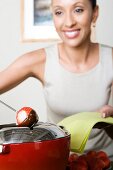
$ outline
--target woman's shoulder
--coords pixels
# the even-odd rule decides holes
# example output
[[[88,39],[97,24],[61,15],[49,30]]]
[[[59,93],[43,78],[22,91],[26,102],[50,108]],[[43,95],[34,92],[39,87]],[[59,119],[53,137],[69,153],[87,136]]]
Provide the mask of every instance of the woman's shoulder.
[[[32,65],[36,65],[39,64],[37,65],[41,64],[45,64],[47,55],[49,54],[47,53],[52,53],[53,55],[53,50],[55,50],[57,45],[58,44],[52,44],[48,45],[45,45],[47,46],[34,50],[33,50],[24,54],[20,57],[22,60],[23,61],[24,59],[24,63]]]
[[[112,45],[105,44],[99,43],[99,47],[100,55],[104,60],[104,62],[105,60],[107,64],[109,60],[110,64],[111,63],[113,62],[113,49]]]
[[[33,51],[30,52],[26,55],[32,56],[36,56],[42,58],[46,57],[46,51],[50,51],[54,50],[57,46],[57,43],[53,43],[48,45],[47,45],[43,47]]]
[[[98,44],[99,46],[100,51],[103,55],[104,54],[108,56],[109,55],[113,57],[113,47],[112,46],[107,44],[100,43]]]
[[[26,54],[20,55],[22,56],[18,58],[23,61],[24,61],[24,63],[32,65],[39,63],[40,63],[40,62],[45,60],[45,52],[44,48],[39,48],[41,49],[38,49],[31,51],[24,53]]]
[[[15,65],[18,65],[16,66],[20,65],[22,69],[23,70],[27,72],[28,72],[28,74],[39,79],[43,82],[43,75],[45,60],[46,56],[45,58],[45,52],[44,48],[39,48],[41,49],[37,49],[35,50],[29,51],[25,53],[16,59],[18,60],[15,61]]]
[[[106,49],[111,49],[112,51],[113,47],[111,45],[100,43],[98,43],[101,48]]]

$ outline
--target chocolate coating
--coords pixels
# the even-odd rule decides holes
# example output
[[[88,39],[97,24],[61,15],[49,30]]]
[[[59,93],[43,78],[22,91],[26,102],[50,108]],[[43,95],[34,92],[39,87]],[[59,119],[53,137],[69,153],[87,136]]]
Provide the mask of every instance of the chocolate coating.
[[[38,116],[34,110],[32,109],[28,115],[28,116],[23,122],[18,125],[20,127],[32,127],[37,123],[39,119]]]

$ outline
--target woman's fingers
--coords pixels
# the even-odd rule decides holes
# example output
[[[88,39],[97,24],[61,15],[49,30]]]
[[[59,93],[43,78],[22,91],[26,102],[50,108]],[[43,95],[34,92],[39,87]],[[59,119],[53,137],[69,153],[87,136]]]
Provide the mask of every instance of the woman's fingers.
[[[105,105],[105,106],[101,108],[99,112],[100,112],[102,117],[104,118],[108,117],[113,116],[113,107],[108,105]]]

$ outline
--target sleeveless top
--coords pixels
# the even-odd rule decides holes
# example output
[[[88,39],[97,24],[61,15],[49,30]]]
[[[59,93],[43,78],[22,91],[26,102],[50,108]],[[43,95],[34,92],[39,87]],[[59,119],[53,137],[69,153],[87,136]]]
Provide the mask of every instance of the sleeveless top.
[[[77,73],[66,70],[59,62],[59,59],[58,48],[57,44],[54,44],[50,46],[45,48],[46,56],[45,72],[44,79],[45,83],[44,84],[44,92],[45,100],[47,104],[47,117],[48,121],[55,123],[57,123],[66,117],[80,112],[95,111],[99,109],[103,106],[107,104],[108,104],[110,96],[112,83],[113,81],[113,73],[112,52],[112,48],[108,46],[100,44],[99,45],[99,61],[97,65],[95,67],[88,71],[84,73]],[[88,141],[85,148],[85,152],[89,151],[90,150],[104,150],[110,157],[113,161],[113,142],[111,138],[107,135],[103,129],[92,129],[92,131]]]

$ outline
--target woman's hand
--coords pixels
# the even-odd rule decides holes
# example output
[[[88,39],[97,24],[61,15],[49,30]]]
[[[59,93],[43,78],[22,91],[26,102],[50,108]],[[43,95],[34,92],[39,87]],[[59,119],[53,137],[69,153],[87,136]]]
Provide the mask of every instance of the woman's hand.
[[[113,107],[109,105],[106,105],[102,107],[99,111],[100,112],[102,117],[104,118],[112,116],[113,118]]]

